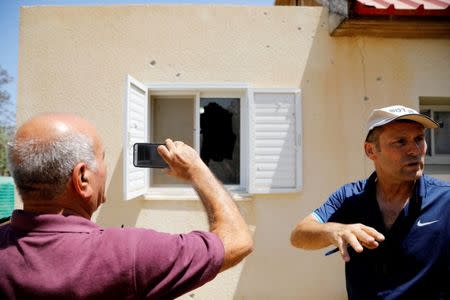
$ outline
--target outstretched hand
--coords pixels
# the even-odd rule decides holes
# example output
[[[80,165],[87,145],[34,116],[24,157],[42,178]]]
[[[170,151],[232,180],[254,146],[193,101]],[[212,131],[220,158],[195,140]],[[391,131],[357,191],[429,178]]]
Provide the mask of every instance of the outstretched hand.
[[[192,177],[197,171],[206,166],[201,159],[196,151],[191,147],[187,145],[180,141],[175,141],[175,142],[167,138],[165,142],[166,146],[161,145],[157,148],[158,152],[161,156],[168,164],[169,168],[165,170],[167,174],[184,180],[191,181]]]
[[[384,241],[385,237],[380,233],[373,228],[362,224],[344,224],[334,223],[332,227],[334,229],[330,232],[331,234],[331,238],[333,242],[338,248],[341,255],[344,261],[347,262],[351,259],[348,253],[348,246],[352,247],[355,251],[359,253],[363,251],[364,247],[370,249],[374,249],[378,247],[380,242]]]

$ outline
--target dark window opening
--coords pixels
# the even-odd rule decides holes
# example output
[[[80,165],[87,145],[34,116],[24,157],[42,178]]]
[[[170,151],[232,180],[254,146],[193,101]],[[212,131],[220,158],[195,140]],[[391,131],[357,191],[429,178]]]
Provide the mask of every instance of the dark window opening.
[[[219,180],[226,184],[240,184],[240,98],[200,98],[200,156]]]

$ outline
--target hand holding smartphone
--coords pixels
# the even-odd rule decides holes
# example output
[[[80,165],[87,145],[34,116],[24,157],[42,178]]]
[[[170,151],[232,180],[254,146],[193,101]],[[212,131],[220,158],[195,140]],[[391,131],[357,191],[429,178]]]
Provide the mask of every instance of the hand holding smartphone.
[[[133,146],[133,164],[135,167],[148,168],[168,168],[169,166],[159,154],[157,150],[158,146],[163,145],[165,146],[165,144],[151,143],[135,143]]]

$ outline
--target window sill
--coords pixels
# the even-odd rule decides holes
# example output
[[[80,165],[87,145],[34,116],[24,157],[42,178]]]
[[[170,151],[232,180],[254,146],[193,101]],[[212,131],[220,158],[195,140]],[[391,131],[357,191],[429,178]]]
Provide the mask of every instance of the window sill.
[[[425,164],[428,165],[449,165],[450,167],[450,155],[437,155],[433,157],[429,156],[426,156],[425,159]]]
[[[426,162],[425,167],[425,174],[434,175],[442,174],[445,175],[449,175],[450,173],[450,164],[433,164],[429,163],[428,165]]]
[[[200,199],[194,189],[190,188],[154,188],[149,190],[146,194],[142,196],[144,200],[161,201],[199,201]],[[253,200],[253,195],[252,195],[240,190],[230,191],[232,196],[235,201],[248,201]]]

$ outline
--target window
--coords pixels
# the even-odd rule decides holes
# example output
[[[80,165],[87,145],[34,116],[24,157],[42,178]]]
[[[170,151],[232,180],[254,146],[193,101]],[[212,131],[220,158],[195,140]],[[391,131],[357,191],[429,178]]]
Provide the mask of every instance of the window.
[[[241,98],[234,98],[206,97],[200,99],[200,155],[202,159],[215,175],[220,180],[225,184],[240,185],[240,106]]]
[[[216,176],[236,195],[262,193],[278,193],[299,191],[301,184],[301,132],[299,91],[295,89],[255,89],[242,84],[149,84],[145,85],[128,76],[125,109],[124,184],[125,200],[143,196],[152,199],[190,198],[195,194],[190,186],[163,173],[159,170],[135,168],[132,163],[132,145],[137,142],[162,142],[168,137],[186,142],[199,152],[202,159]]]
[[[450,164],[450,98],[444,98],[420,97],[420,112],[430,117],[439,123],[439,128],[428,130],[426,132],[426,139],[428,147],[427,149],[426,158],[427,162],[431,164]]]
[[[150,126],[149,137],[151,142],[160,143],[164,143],[165,138],[170,137],[174,140],[180,140],[190,145],[194,145],[194,130],[195,126],[194,111],[195,97],[187,96],[150,96],[151,115],[148,121]],[[173,177],[168,176],[157,169],[150,169],[150,186],[156,187],[173,186],[184,186],[185,184]]]
[[[200,92],[190,95],[190,91],[180,91],[176,94],[172,91],[151,91],[150,96],[151,115],[149,119],[150,127],[149,137],[152,142],[162,143],[168,136],[175,140],[180,140],[194,147],[199,152],[202,159],[216,176],[226,185],[239,186],[241,181],[240,176],[240,114],[241,98],[245,98],[245,93],[239,91],[233,92],[216,91],[212,92]],[[156,187],[176,185],[186,186],[186,184],[157,170],[150,170],[150,186]]]

